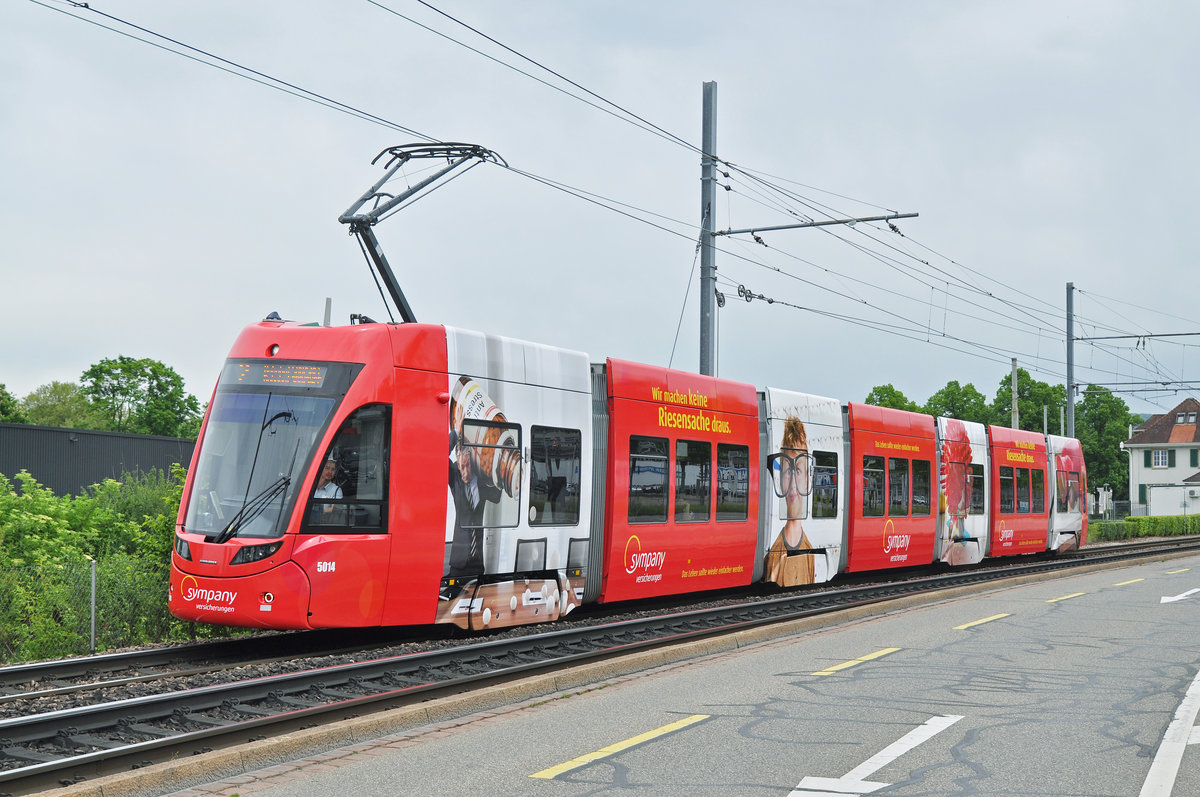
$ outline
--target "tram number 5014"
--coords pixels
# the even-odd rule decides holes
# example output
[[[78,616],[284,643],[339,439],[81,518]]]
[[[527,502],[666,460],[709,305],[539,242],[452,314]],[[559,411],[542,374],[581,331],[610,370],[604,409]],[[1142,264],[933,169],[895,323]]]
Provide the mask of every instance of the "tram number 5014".
[[[336,562],[330,561],[318,561],[316,564],[316,570],[318,573],[331,572],[335,572],[336,568]]]

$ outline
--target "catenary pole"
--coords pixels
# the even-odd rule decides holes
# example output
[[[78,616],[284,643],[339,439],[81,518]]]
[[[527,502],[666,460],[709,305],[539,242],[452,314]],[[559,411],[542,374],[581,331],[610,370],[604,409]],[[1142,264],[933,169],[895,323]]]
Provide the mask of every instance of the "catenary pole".
[[[1068,282],[1066,286],[1066,414],[1066,427],[1065,436],[1075,438],[1074,419],[1074,397],[1075,393],[1074,374],[1074,344],[1073,321],[1073,283]]]
[[[1011,428],[1015,429],[1019,429],[1018,389],[1018,362],[1016,357],[1011,358],[1012,371],[1011,380]]]
[[[704,82],[703,87],[702,151],[701,242],[700,332],[699,371],[705,375],[715,376],[715,350],[716,274],[714,236],[714,218],[716,190],[716,118],[717,86],[716,82]]]

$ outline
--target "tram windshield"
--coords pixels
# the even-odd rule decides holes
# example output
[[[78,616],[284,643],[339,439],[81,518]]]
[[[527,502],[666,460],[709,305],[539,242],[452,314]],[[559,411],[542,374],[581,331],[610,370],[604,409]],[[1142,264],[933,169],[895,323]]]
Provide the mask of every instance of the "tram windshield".
[[[353,364],[246,360],[227,360],[212,403],[196,467],[184,525],[187,531],[203,534],[212,541],[224,542],[233,538],[276,538],[283,534],[292,511],[300,483],[314,457],[318,441],[361,366]]]

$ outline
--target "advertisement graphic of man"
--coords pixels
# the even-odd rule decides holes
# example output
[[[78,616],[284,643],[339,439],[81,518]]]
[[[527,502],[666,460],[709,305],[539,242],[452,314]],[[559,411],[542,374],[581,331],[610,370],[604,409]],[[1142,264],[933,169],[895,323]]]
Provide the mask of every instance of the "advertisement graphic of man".
[[[484,574],[483,549],[483,521],[485,502],[500,502],[501,489],[485,476],[476,459],[472,446],[466,443],[457,431],[452,431],[450,437],[450,449],[455,458],[450,462],[448,481],[454,504],[455,514],[448,575],[454,577],[475,576]]]

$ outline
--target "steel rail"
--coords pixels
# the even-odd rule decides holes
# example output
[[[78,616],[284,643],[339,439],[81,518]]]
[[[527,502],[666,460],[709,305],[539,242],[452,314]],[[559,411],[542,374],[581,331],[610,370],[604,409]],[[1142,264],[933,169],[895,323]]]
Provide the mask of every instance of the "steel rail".
[[[365,650],[402,637],[395,630],[377,629],[358,630],[351,635],[344,628],[330,631],[299,631],[230,638],[198,643],[132,650],[27,663],[0,666],[0,705],[20,700],[57,695],[227,669],[232,666],[292,659],[302,655],[331,655]],[[402,635],[412,639],[412,631]]]

